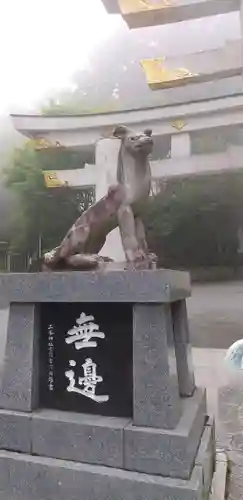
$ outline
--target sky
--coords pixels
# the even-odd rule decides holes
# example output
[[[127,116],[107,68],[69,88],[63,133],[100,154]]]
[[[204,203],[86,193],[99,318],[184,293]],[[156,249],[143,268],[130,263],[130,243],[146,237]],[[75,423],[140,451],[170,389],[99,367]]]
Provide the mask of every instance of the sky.
[[[106,12],[101,0],[43,0],[39,2],[32,0],[0,0],[0,115],[11,113],[32,111],[36,105],[40,104],[57,90],[71,86],[73,74],[87,64],[90,52],[103,39],[110,36],[117,28],[121,21],[120,16],[112,16]],[[191,33],[196,29],[197,24],[195,21],[190,25]],[[218,30],[215,21],[211,28]]]
[[[107,14],[100,0],[43,0],[39,2],[32,0],[0,0],[0,114],[11,112],[17,112],[30,107],[54,90],[68,86],[71,82],[73,73],[87,63],[89,53],[100,40],[109,35],[115,30],[119,18]]]

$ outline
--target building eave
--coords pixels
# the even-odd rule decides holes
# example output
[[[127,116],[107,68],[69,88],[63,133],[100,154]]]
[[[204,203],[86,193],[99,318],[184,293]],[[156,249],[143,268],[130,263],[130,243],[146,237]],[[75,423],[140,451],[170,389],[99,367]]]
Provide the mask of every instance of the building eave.
[[[198,18],[216,15],[236,11],[240,9],[240,0],[177,0],[176,5],[171,4],[160,9],[161,14],[157,13],[156,16],[152,16],[153,21],[151,25],[151,16],[149,16],[146,22],[146,15],[150,12],[143,8],[138,12],[132,12],[132,6],[130,14],[122,12],[122,0],[101,0],[104,6],[109,14],[122,14],[124,19],[132,29],[144,26],[149,26],[159,24],[165,24]]]

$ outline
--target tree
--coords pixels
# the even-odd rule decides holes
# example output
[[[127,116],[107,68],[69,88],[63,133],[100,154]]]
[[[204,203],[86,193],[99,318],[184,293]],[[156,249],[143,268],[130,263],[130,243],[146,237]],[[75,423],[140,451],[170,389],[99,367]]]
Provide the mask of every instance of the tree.
[[[77,154],[61,148],[49,149],[37,151],[32,142],[28,142],[22,149],[15,149],[8,166],[5,170],[5,185],[15,192],[19,201],[19,207],[14,221],[11,239],[11,247],[20,252],[37,253],[40,240],[43,248],[47,250],[57,245],[78,216],[93,200],[93,193],[89,190],[77,190],[66,188],[47,189],[44,183],[43,170],[52,170],[72,168],[80,168],[80,160]]]
[[[181,180],[171,180],[158,196],[151,200],[146,216],[146,222],[149,244],[158,255],[160,260],[160,264],[167,267],[176,267],[189,268],[209,266],[234,266],[239,262],[237,233],[239,228],[243,226],[243,172],[236,172],[217,175],[203,176]]]

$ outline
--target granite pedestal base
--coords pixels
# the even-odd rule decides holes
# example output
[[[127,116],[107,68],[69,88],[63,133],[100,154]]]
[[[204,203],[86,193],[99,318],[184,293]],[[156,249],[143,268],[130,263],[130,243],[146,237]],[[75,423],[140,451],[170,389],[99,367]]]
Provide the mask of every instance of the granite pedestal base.
[[[214,468],[215,454],[214,426],[210,419],[205,426],[204,430],[189,479],[174,478],[151,474],[146,474],[115,467],[120,460],[119,453],[115,452],[114,462],[111,467],[97,464],[109,458],[110,447],[105,453],[106,458],[100,456],[97,450],[96,455],[96,465],[72,460],[66,460],[37,455],[25,452],[21,453],[0,449],[0,500],[47,500],[51,499],[65,500],[71,496],[72,500],[85,500],[89,499],[96,500],[154,500],[162,499],[179,500],[206,500],[209,496]],[[27,434],[16,441],[16,430],[14,437],[9,435],[5,443],[1,442],[1,447],[7,444],[13,447],[22,447]],[[113,442],[113,446],[119,445],[119,429]],[[28,447],[28,438],[24,446]],[[71,445],[69,443],[69,454]]]
[[[0,451],[0,498],[4,500],[28,500],[51,499],[65,500],[71,496],[72,500],[114,500],[156,500],[160,499],[181,500],[203,500],[209,496],[214,467],[214,433],[213,424],[209,421],[205,427],[190,478],[186,480],[175,478],[164,477],[159,475],[145,474],[127,470],[103,466],[31,455],[3,450]]]
[[[205,390],[195,388],[185,301],[190,292],[189,277],[184,272],[158,271],[114,271],[107,273],[68,273],[17,275],[0,275],[0,293],[5,293],[10,303],[10,310],[5,357],[0,394],[0,500],[62,500],[71,496],[73,500],[156,500],[160,499],[181,500],[204,500],[208,497],[214,468],[215,453],[214,424],[207,416]],[[95,380],[102,381],[106,396],[96,400],[88,389],[66,395],[68,384],[56,363],[64,348],[63,325],[69,325],[66,315],[70,308],[80,314],[80,321],[94,310],[99,318],[101,334],[90,347],[90,337],[78,337],[78,356],[96,356],[98,375]],[[57,339],[52,345],[54,381],[49,388],[51,397],[46,399],[49,407],[43,407],[41,395],[43,382],[43,322],[41,316],[46,302],[50,311],[63,311],[63,318],[51,322],[52,335]],[[114,364],[108,369],[110,343],[115,346],[121,335],[127,341],[126,355],[131,357],[132,370],[125,371],[127,378],[123,379],[122,365],[118,371]],[[132,402],[123,398],[126,411],[117,402],[117,395],[108,379],[114,374],[119,387],[131,385]],[[121,316],[119,327],[114,320],[111,330],[103,312],[112,308]],[[77,411],[68,411],[69,400],[74,405],[78,399]],[[75,348],[72,344],[70,367],[74,367]],[[87,396],[93,400],[91,406],[84,406]],[[55,384],[64,388],[55,395]],[[85,377],[79,377],[78,390]],[[131,350],[128,341],[131,332]],[[93,413],[86,411],[93,408]]]

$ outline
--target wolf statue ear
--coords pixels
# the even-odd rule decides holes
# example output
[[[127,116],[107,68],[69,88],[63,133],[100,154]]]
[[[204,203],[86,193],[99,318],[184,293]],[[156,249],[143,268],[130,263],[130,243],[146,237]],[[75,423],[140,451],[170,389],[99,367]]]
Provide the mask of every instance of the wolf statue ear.
[[[144,132],[144,134],[148,136],[149,137],[153,136],[152,135],[152,129],[145,129]]]
[[[115,128],[113,132],[113,136],[120,139],[124,139],[125,137],[128,133],[128,128],[125,126],[121,125],[116,127]]]

